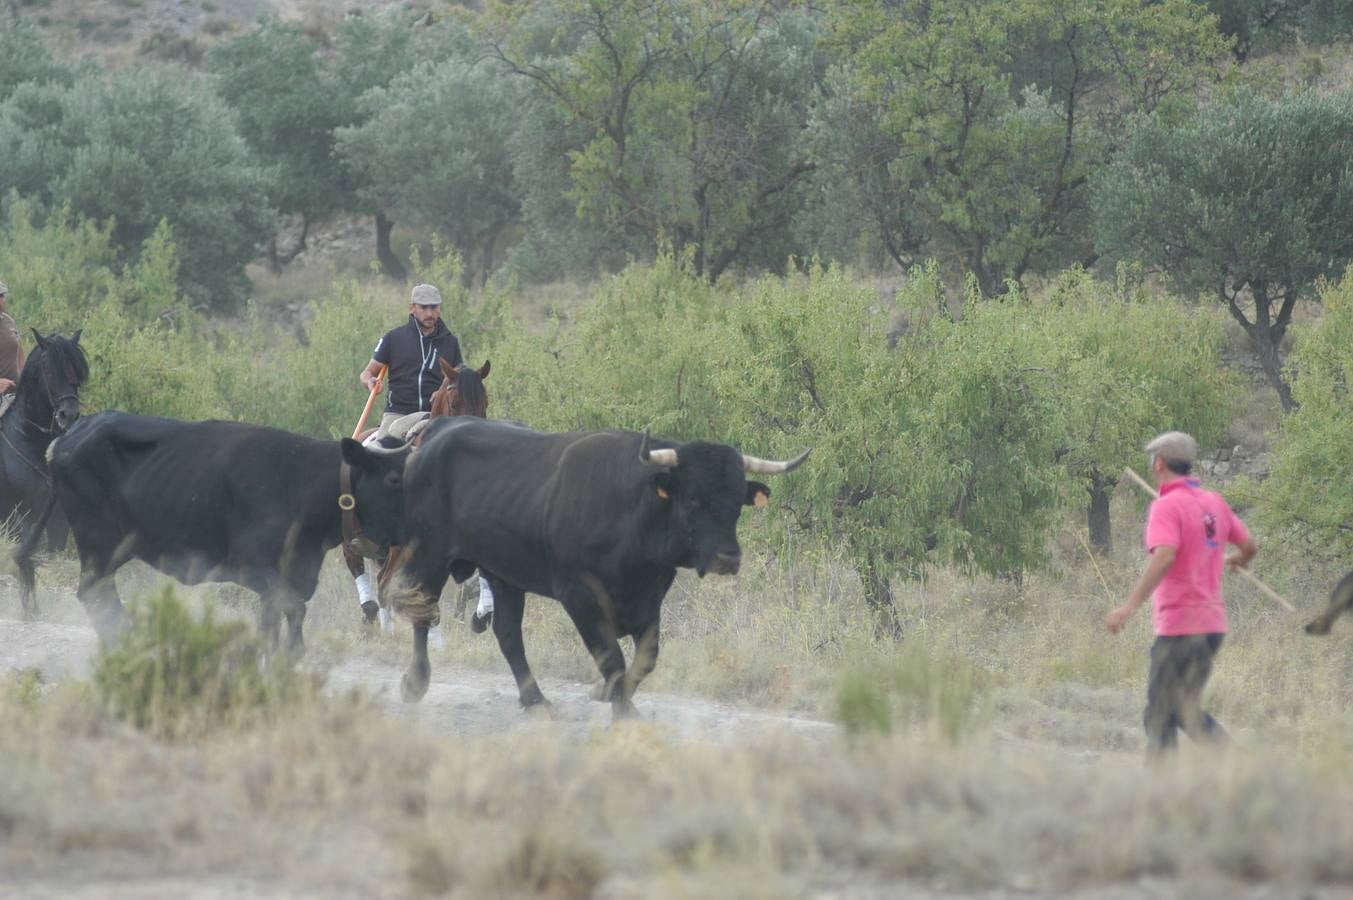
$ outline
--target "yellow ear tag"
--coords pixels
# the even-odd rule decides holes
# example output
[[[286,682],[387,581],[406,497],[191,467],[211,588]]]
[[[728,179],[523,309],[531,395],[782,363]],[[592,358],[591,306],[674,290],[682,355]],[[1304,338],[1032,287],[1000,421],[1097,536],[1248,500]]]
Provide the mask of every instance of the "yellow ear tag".
[[[669,499],[670,495],[664,488],[658,487],[656,489],[657,496],[662,499],[665,500]]]
[[[761,508],[767,507],[769,504],[769,497],[764,491],[757,491],[754,496],[753,503],[754,507]]]

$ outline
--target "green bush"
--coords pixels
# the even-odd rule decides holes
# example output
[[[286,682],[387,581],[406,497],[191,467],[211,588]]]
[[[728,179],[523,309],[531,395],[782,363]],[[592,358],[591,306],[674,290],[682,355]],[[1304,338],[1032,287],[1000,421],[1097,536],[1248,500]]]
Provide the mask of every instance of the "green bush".
[[[836,693],[837,718],[851,735],[890,734],[895,731],[919,726],[954,745],[971,733],[980,720],[986,688],[984,674],[968,660],[933,651],[922,642],[908,642],[893,658],[870,665],[859,665],[845,670],[838,683]]]
[[[314,677],[295,671],[275,652],[265,662],[262,642],[249,625],[239,621],[220,621],[209,605],[200,618],[195,618],[171,586],[128,607],[127,628],[115,647],[103,650],[96,660],[93,679],[96,694],[114,714],[157,736],[175,738],[270,720],[318,696],[318,685]]]

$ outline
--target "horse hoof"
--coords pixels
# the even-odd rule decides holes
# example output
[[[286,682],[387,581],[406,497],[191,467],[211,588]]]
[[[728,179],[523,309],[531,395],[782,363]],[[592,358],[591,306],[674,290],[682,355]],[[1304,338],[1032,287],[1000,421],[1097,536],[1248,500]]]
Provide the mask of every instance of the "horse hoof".
[[[589,700],[597,702],[607,702],[611,699],[606,680],[600,680],[593,683],[589,689],[587,696]]]
[[[379,610],[379,606],[375,601],[369,600],[361,603],[361,608],[364,618],[364,624],[370,626],[377,622]]]
[[[1331,629],[1329,624],[1319,620],[1315,620],[1305,625],[1305,632],[1310,635],[1317,636],[1329,635]]]
[[[492,620],[493,613],[491,610],[482,617],[477,613],[473,614],[470,623],[471,631],[476,634],[484,633],[489,626]]]
[[[642,717],[633,703],[628,700],[622,703],[613,703],[613,714],[612,718],[613,722],[618,722],[627,720],[632,721],[642,720]]]

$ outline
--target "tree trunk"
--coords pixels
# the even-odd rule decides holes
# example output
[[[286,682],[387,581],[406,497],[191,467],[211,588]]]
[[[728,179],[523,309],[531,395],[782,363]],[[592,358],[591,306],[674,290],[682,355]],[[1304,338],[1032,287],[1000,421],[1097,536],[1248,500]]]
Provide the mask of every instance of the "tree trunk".
[[[1276,340],[1267,332],[1261,332],[1257,330],[1250,334],[1256,348],[1264,374],[1271,385],[1276,390],[1284,413],[1292,413],[1297,407],[1291,388],[1282,374],[1282,363]]]
[[[873,615],[876,638],[900,641],[903,637],[903,631],[897,612],[894,595],[888,578],[879,567],[876,559],[871,557],[857,568],[861,578],[864,598]]]
[[[1096,470],[1092,475],[1089,490],[1090,497],[1087,518],[1090,544],[1094,551],[1106,555],[1112,553],[1112,538],[1110,512],[1110,494],[1116,484],[1116,479],[1108,478]]]
[[[376,229],[376,251],[377,259],[383,272],[393,280],[402,281],[407,281],[407,272],[403,265],[393,252],[390,243],[390,235],[394,224],[382,213],[376,213],[375,219]]]

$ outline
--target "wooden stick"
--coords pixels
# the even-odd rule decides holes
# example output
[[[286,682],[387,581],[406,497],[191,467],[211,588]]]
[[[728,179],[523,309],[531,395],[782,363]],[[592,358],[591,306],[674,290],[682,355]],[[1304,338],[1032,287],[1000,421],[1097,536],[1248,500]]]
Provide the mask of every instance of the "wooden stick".
[[[1248,580],[1268,598],[1288,611],[1295,612],[1295,608],[1287,601],[1273,590],[1247,569],[1239,568],[1235,570]],[[1159,493],[1130,467],[1126,467],[1125,472],[1137,485],[1154,498],[1158,498]]]
[[[352,436],[354,440],[358,439],[374,404],[382,380],[383,380],[388,369],[388,365],[382,365],[381,369],[373,383],[370,393]]]

